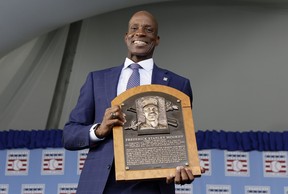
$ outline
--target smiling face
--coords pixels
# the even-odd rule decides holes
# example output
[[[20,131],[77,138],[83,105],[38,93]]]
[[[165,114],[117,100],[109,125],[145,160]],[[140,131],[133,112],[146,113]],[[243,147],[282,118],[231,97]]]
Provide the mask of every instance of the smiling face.
[[[149,13],[145,11],[141,11],[136,13],[132,16],[132,17],[129,22],[128,31],[125,36],[125,40],[128,50],[128,58],[135,62],[139,62],[139,61],[147,59],[152,58],[155,47],[159,44],[160,39],[158,35],[158,26],[157,22],[153,16]]]
[[[144,108],[143,106],[143,112],[146,119],[146,121],[150,122],[157,121],[158,121],[159,114],[158,107],[156,105],[150,104],[148,106],[147,104]]]

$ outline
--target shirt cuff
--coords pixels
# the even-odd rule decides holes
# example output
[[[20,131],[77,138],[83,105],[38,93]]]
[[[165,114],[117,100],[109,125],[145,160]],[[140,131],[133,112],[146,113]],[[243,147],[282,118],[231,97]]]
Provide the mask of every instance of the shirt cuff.
[[[98,138],[95,134],[94,130],[101,124],[98,123],[93,125],[92,124],[92,128],[91,126],[89,133],[91,143],[92,142],[98,142],[103,140],[106,138]]]

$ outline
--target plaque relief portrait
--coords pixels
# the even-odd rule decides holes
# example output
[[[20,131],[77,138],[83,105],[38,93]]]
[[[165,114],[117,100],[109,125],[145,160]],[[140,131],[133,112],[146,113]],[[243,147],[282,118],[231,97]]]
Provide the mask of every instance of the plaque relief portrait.
[[[161,97],[157,96],[146,96],[136,100],[136,104],[137,116],[139,122],[142,122],[139,126],[139,130],[152,129],[164,129],[168,128],[165,109],[165,99]]]
[[[145,96],[139,98],[135,100],[135,106],[136,120],[132,120],[130,125],[127,129],[137,130],[138,131],[138,135],[155,134],[169,134],[170,132],[168,124],[175,127],[175,123],[177,125],[176,121],[174,119],[174,121],[167,119],[166,111],[172,111],[170,110],[178,109],[178,107],[174,105],[172,107],[172,103],[164,98],[165,97],[157,96]]]

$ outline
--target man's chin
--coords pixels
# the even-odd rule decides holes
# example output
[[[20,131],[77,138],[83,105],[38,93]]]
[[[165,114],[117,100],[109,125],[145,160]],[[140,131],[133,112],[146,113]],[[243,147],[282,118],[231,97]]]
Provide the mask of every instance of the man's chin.
[[[145,57],[147,57],[149,54],[146,52],[135,52],[131,54],[133,55],[140,58]]]
[[[142,48],[137,48],[132,51],[131,54],[138,57],[145,57],[149,56],[151,57],[153,53],[152,51],[151,53],[151,49],[146,47],[140,47]]]

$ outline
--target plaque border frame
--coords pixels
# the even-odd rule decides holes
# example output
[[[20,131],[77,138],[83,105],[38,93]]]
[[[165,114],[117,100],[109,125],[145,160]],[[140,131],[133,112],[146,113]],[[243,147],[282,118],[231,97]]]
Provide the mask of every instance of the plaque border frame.
[[[153,84],[149,85],[145,85],[132,88],[124,92],[115,98],[111,103],[111,105],[118,105],[121,107],[124,101],[132,96],[145,92],[157,92],[169,94],[174,96],[181,101],[186,143],[188,159],[188,166],[184,167],[191,169],[194,176],[196,177],[201,176],[201,170],[198,153],[195,133],[194,126],[192,110],[189,96],[178,90],[168,86]],[[115,164],[115,177],[117,181],[126,180],[150,179],[161,178],[165,178],[170,175],[175,173],[176,168],[145,169],[141,170],[126,170],[125,165],[124,134],[122,126],[114,126],[113,129],[114,156]]]

